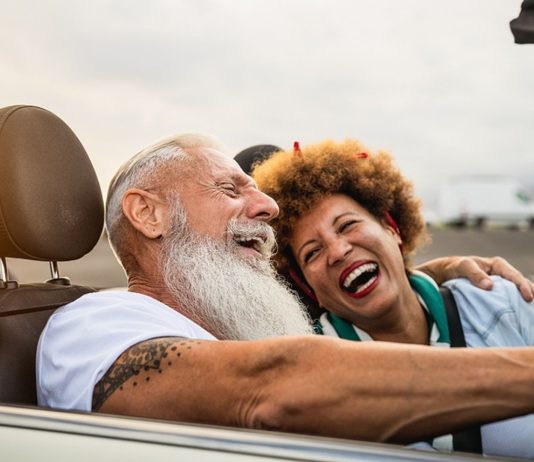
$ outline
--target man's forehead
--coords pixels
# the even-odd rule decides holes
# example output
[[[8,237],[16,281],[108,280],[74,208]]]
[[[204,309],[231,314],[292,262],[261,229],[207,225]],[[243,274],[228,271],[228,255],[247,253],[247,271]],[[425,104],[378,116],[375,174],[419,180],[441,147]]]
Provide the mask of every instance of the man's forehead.
[[[255,184],[251,177],[245,174],[237,162],[231,157],[213,148],[198,148],[191,152],[193,156],[195,167],[200,169],[196,172],[200,175],[206,175],[211,177],[220,178],[226,177],[231,178],[237,181]]]
[[[255,185],[255,181],[250,176],[246,174],[232,157],[212,148],[191,148],[186,150],[189,158],[189,162],[177,171],[173,172],[179,177],[175,180],[184,186],[199,183],[203,183],[210,180],[221,181],[225,179],[231,180],[238,183]]]
[[[200,148],[192,148],[187,150],[193,161],[204,164],[208,166],[216,166],[223,167],[234,168],[237,164],[231,157],[214,148],[202,147]]]

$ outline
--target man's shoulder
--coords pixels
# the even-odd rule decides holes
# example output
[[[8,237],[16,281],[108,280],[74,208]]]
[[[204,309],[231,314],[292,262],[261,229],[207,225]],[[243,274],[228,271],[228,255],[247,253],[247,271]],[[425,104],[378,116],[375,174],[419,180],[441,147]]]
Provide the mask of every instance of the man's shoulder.
[[[51,332],[55,333],[74,330],[86,332],[111,331],[116,328],[135,331],[139,329],[144,331],[165,329],[165,335],[179,335],[188,337],[213,338],[211,335],[187,317],[165,304],[149,296],[133,292],[115,290],[86,294],[75,301],[56,310],[49,320],[43,332],[42,338]]]
[[[58,316],[77,314],[91,315],[102,310],[111,311],[115,310],[126,311],[134,311],[139,309],[146,310],[154,309],[164,311],[173,310],[168,306],[149,296],[124,290],[107,290],[105,291],[95,292],[84,295],[72,302],[59,308],[53,315]]]
[[[150,303],[160,304],[162,303],[153,298],[139,293],[133,292],[126,290],[115,289],[111,290],[106,290],[95,292],[93,292],[83,295],[76,300],[65,306],[76,306],[82,304],[91,304],[95,303],[98,304],[116,301],[125,301],[137,303]]]

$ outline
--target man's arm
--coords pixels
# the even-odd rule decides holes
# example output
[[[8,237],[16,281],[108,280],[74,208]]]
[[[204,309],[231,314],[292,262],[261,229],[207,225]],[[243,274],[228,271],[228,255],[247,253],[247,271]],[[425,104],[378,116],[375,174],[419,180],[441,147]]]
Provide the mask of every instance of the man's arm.
[[[379,441],[407,442],[452,431],[473,424],[529,413],[534,410],[534,349],[442,349],[375,342],[361,343],[312,336],[278,338],[249,342],[188,340],[176,338],[153,339],[137,345],[124,352],[94,389],[94,410],[105,412],[183,421],[267,429]]]
[[[529,302],[534,300],[534,283],[524,276],[504,259],[500,257],[456,256],[452,256],[434,259],[419,265],[416,269],[425,272],[439,284],[451,279],[462,277],[468,278],[473,285],[483,289],[492,289],[493,283],[489,275],[495,275],[500,276],[514,283],[517,287],[525,301]]]

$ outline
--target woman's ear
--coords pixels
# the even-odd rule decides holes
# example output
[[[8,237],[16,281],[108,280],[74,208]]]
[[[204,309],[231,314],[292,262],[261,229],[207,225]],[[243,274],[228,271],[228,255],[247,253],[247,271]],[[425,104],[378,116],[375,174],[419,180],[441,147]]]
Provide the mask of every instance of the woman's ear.
[[[386,222],[382,224],[391,234],[394,238],[397,244],[397,245],[402,246],[402,238],[399,233],[397,229],[394,228]]]
[[[383,220],[383,224],[392,234],[395,237],[397,245],[400,247],[402,253],[403,249],[402,246],[403,244],[401,235],[400,230],[397,224],[390,214],[387,211],[385,214],[385,219]]]
[[[149,239],[156,239],[162,236],[165,230],[166,222],[164,219],[166,212],[164,202],[160,200],[156,194],[141,189],[133,188],[126,191],[122,201],[122,209],[124,214],[134,228]]]

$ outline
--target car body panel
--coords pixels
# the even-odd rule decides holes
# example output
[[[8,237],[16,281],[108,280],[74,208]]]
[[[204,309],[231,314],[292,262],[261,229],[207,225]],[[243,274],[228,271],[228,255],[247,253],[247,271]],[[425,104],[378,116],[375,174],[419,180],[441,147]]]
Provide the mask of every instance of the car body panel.
[[[64,460],[81,462],[88,461],[122,460],[127,456],[129,461],[153,460],[238,461],[284,460],[319,461],[467,461],[480,460],[479,456],[461,455],[447,455],[435,452],[418,451],[398,446],[357,442],[319,437],[181,423],[97,414],[53,410],[31,407],[0,405],[0,442],[3,460],[15,461],[42,460],[52,459],[56,462]]]

